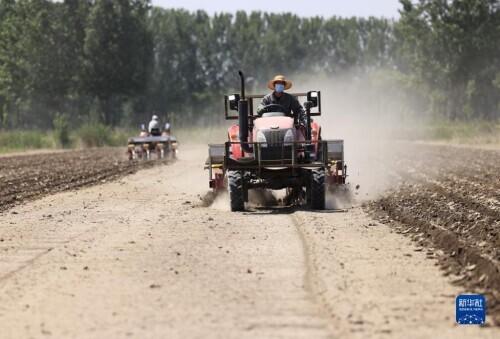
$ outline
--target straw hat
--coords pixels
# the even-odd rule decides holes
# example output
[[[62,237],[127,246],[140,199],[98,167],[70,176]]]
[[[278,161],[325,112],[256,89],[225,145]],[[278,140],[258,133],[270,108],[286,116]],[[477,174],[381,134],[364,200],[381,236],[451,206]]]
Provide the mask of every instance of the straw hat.
[[[269,89],[274,90],[275,84],[277,82],[284,82],[285,84],[285,90],[287,90],[291,88],[292,86],[292,82],[286,79],[284,75],[276,75],[273,79],[268,82],[268,84],[267,84]]]

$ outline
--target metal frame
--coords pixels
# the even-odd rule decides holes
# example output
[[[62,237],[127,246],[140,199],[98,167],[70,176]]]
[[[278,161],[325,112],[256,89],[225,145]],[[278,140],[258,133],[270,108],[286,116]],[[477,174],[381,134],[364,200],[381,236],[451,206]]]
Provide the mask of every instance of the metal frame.
[[[229,150],[232,144],[246,144],[254,148],[253,156],[240,159],[233,159],[228,156],[224,156],[224,169],[252,169],[273,168],[280,168],[284,167],[293,169],[298,168],[308,168],[324,167],[328,165],[328,158],[327,147],[323,147],[328,143],[325,141],[299,141],[283,143],[271,146],[274,147],[281,146],[282,150],[282,156],[280,159],[272,160],[263,160],[261,156],[262,150],[269,143],[263,142],[252,142],[250,143],[234,142],[229,141],[225,143],[225,155],[230,154]],[[300,151],[305,151],[306,146],[314,145],[317,143],[324,146],[320,147],[322,152],[323,152],[320,158],[323,160],[307,160],[304,162],[299,162],[295,155]],[[291,147],[291,158],[285,158],[285,147]]]
[[[147,137],[133,137],[128,139],[128,143],[131,144],[138,145],[136,144],[156,143],[161,143],[176,142],[175,138],[170,137],[166,136],[149,136]]]
[[[210,187],[215,188],[217,185],[216,181],[222,179],[214,177],[213,169],[221,169],[223,174],[227,169],[236,170],[246,170],[257,171],[260,176],[265,168],[273,170],[286,169],[291,170],[293,176],[296,170],[319,168],[324,167],[332,178],[332,183],[345,183],[346,173],[346,167],[344,161],[344,141],[338,140],[302,141],[297,141],[277,144],[282,146],[282,158],[274,160],[262,160],[261,155],[261,150],[266,142],[259,142],[245,143],[253,147],[254,153],[245,153],[249,156],[239,159],[232,159],[230,156],[230,149],[233,144],[243,144],[240,142],[227,142],[223,144],[209,144],[208,157],[205,167],[209,172]],[[318,144],[321,153],[319,160],[311,160],[299,161],[295,156],[298,151],[305,150],[309,146]],[[291,147],[291,158],[285,158],[284,147]],[[338,162],[342,163],[343,167],[340,176],[337,167]],[[329,149],[328,145],[334,145],[336,149]]]
[[[254,119],[259,118],[259,116],[254,114],[254,105],[253,103],[254,99],[259,99],[263,98],[266,94],[256,94],[254,95],[247,95],[246,98],[249,102],[249,118]],[[226,120],[238,120],[238,114],[230,115],[229,104],[229,98],[228,100],[229,95],[224,95],[224,114]],[[317,90],[318,96],[318,101],[317,112],[311,112],[310,115],[313,116],[321,116],[321,92]],[[307,97],[307,93],[289,93],[292,95],[299,98],[302,97]]]

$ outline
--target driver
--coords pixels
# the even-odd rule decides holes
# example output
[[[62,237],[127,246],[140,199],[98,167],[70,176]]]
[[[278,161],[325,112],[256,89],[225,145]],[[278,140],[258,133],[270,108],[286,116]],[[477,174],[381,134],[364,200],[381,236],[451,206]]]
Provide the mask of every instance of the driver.
[[[290,116],[292,111],[297,117],[300,125],[305,126],[306,124],[306,114],[304,109],[299,102],[297,98],[292,95],[283,91],[290,89],[292,86],[292,82],[288,80],[282,75],[276,75],[273,79],[268,82],[268,88],[272,90],[273,92],[263,97],[261,102],[257,109],[257,113],[260,114],[264,113],[264,107],[271,104],[277,104],[283,106],[285,111],[284,113]]]
[[[148,129],[150,134],[153,136],[157,136],[161,135],[161,130],[160,132],[161,127],[158,116],[153,114],[152,119],[149,123]]]

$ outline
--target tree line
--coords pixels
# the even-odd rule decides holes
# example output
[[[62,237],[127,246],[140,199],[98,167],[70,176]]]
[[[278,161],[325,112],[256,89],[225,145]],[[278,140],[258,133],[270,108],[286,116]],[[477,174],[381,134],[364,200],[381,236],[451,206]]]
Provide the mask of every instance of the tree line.
[[[110,125],[134,125],[155,113],[162,115],[179,114],[188,122],[205,121],[209,116],[220,115],[222,94],[234,90],[238,83],[234,74],[241,68],[251,77],[249,85],[254,88],[263,88],[266,81],[275,74],[320,74],[326,78],[353,71],[358,75],[370,75],[390,84],[418,104],[418,109],[432,116],[456,120],[481,119],[498,119],[500,115],[500,0],[494,0],[401,0],[400,18],[396,21],[382,18],[300,17],[296,15],[259,12],[218,13],[212,16],[203,11],[192,12],[153,7],[148,0],[67,0],[56,2],[45,0],[0,0],[0,128],[53,128],[55,124],[68,123],[74,126],[94,122]]]

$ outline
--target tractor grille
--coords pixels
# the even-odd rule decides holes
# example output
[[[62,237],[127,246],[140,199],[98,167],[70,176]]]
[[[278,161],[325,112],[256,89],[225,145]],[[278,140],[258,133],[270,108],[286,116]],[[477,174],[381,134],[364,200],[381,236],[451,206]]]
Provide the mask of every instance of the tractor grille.
[[[264,131],[263,132],[265,137],[268,145],[268,147],[279,146],[283,143],[285,134],[287,130],[266,130]]]
[[[274,160],[291,159],[291,155],[292,147],[284,145],[284,137],[287,131],[288,130],[265,130],[263,132],[266,138],[267,147],[261,149],[261,160]]]

